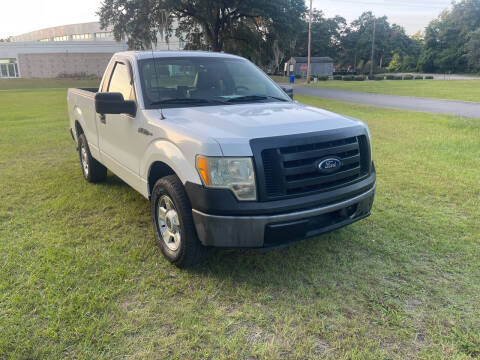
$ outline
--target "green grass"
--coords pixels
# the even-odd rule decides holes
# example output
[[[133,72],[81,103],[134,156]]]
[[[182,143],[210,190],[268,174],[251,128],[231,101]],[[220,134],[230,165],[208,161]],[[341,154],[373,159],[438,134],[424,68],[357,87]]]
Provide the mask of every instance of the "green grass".
[[[0,358],[25,359],[125,359],[310,359],[472,359],[480,356],[480,267],[480,223],[478,216],[480,189],[480,120],[406,112],[303,97],[297,100],[366,120],[371,130],[378,177],[377,197],[371,217],[339,231],[264,254],[251,251],[219,251],[204,264],[184,272],[166,263],[154,242],[147,201],[110,173],[106,184],[90,185],[83,180],[73,144],[69,134],[64,90],[0,92]]]
[[[0,79],[0,90],[25,89],[34,89],[57,88],[82,87],[98,87],[101,79],[65,79],[61,78],[45,79],[24,79],[20,78],[18,79]]]
[[[282,83],[289,83],[289,77],[287,76],[269,75],[271,79],[275,81],[275,82]],[[296,81],[298,81],[297,79]]]
[[[323,81],[310,85],[313,86],[334,89],[369,93],[432,98],[466,101],[480,102],[480,80],[404,80],[400,81],[390,80],[382,81]],[[304,80],[300,80],[297,84],[304,84]],[[286,82],[286,80],[274,79],[280,82]]]

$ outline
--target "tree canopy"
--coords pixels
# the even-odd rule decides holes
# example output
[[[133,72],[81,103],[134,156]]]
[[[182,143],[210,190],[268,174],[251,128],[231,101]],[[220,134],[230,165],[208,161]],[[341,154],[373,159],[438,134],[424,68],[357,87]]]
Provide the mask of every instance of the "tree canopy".
[[[446,10],[441,13],[439,17],[431,22],[426,29],[425,36],[425,43],[418,63],[419,67],[422,71],[433,72],[459,72],[480,71],[479,56],[480,35],[479,31],[480,27],[480,0],[463,0],[457,3],[453,3],[451,10]]]
[[[279,71],[282,63],[292,56],[307,56],[308,16],[304,0],[109,0],[104,0],[98,13],[102,27],[112,26],[115,39],[127,39],[130,49],[148,49],[156,42],[159,36],[169,40],[174,31],[185,43],[185,49],[199,49],[234,53],[248,58],[256,63],[273,71]],[[326,18],[322,11],[314,10],[312,20],[312,56],[331,56],[338,67],[364,72],[370,67],[373,25],[376,29],[374,61],[374,68],[378,71],[394,71],[459,72],[480,71],[480,0],[461,0],[430,23],[423,33],[408,36],[403,27],[389,22],[386,16],[377,17],[371,12],[366,12],[349,24],[340,16]]]
[[[112,26],[116,39],[127,38],[130,47],[143,49],[148,48],[156,41],[158,34],[167,38],[171,35],[173,25],[178,25],[177,30],[186,42],[186,47],[192,49],[206,49],[214,51],[226,51],[240,53],[245,56],[256,58],[271,56],[275,47],[282,49],[290,46],[290,41],[295,38],[302,25],[305,9],[304,0],[189,0],[104,0],[99,11],[100,20],[102,27]]]

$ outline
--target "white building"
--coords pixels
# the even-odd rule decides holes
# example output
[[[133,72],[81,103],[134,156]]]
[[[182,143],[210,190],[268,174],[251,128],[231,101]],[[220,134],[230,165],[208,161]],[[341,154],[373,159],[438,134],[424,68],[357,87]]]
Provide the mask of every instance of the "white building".
[[[128,46],[125,41],[115,42],[111,30],[102,30],[97,22],[86,23],[60,26],[39,30],[16,36],[10,37],[10,42],[0,42],[0,78],[45,78],[79,76],[102,76],[110,58],[114,52],[127,50]],[[168,42],[160,38],[156,46],[156,50],[182,50],[184,46],[182,41],[172,34]]]

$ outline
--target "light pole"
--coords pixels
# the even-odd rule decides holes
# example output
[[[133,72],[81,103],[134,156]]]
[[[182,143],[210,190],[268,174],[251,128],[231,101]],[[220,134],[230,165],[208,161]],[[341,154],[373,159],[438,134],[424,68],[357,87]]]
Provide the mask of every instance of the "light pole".
[[[312,0],[310,0],[309,20],[308,31],[308,50],[307,69],[307,84],[311,83],[310,82],[311,70],[311,36],[312,16]]]
[[[370,73],[370,79],[373,79],[374,67],[374,57],[375,45],[376,27],[376,18],[374,17],[373,27],[372,42],[371,56]]]

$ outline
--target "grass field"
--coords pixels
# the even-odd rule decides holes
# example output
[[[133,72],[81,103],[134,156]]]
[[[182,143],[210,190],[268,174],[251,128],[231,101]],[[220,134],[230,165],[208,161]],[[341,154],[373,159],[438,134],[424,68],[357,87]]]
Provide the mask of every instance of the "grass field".
[[[184,272],[166,263],[154,242],[147,201],[110,173],[106,184],[90,185],[83,180],[73,144],[69,134],[64,90],[0,92],[0,359],[167,359],[472,359],[480,357],[480,222],[478,216],[480,192],[480,120],[407,112],[301,97],[297,100],[364,119],[371,128],[378,179],[377,198],[370,218],[338,231],[265,254],[249,251],[219,251],[204,264]]]
[[[61,78],[45,79],[26,79],[21,78],[17,79],[0,79],[0,90],[25,89],[34,89],[57,88],[82,87],[96,87],[100,84],[100,79],[65,79]]]
[[[361,92],[381,94],[420,97],[444,99],[465,101],[480,102],[480,80],[415,80],[405,81],[386,80],[382,81],[323,81],[310,85],[321,87],[341,90]],[[278,82],[288,82],[288,78],[274,77],[274,80]],[[296,83],[300,84],[304,84],[304,80],[297,80]]]

